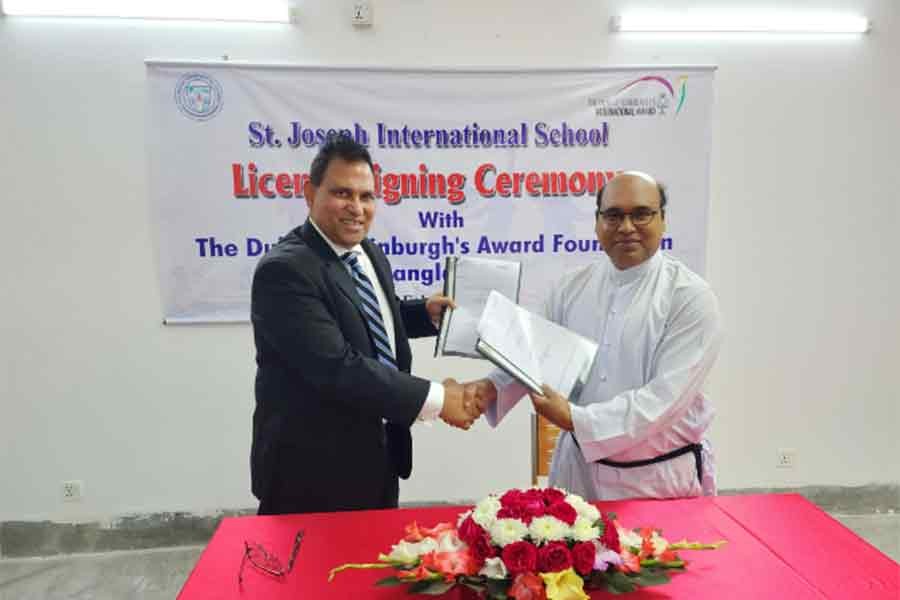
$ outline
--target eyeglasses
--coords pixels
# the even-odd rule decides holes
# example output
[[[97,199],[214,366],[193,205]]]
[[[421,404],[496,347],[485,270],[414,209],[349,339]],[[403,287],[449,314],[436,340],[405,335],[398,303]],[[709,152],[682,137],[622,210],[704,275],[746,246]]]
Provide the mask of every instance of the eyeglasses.
[[[279,578],[283,577],[292,571],[302,540],[304,536],[304,532],[301,528],[296,534],[286,569],[282,565],[278,557],[266,550],[262,545],[244,540],[244,554],[241,563],[238,576],[238,582],[240,586],[243,582],[243,572],[245,564],[249,562],[252,566],[269,575]]]
[[[660,211],[643,207],[640,207],[630,212],[625,212],[618,209],[608,209],[604,211],[597,211],[597,214],[602,217],[604,224],[613,228],[618,228],[624,221],[625,217],[629,217],[631,222],[635,226],[647,226]]]

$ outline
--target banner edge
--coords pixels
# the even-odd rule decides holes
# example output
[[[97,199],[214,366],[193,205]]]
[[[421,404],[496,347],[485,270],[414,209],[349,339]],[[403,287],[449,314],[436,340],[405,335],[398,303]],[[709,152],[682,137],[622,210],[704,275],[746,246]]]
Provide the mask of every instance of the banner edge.
[[[278,62],[264,62],[229,60],[205,60],[144,58],[145,67],[207,67],[244,69],[245,68],[296,69],[315,71],[330,70],[380,72],[390,73],[399,72],[468,73],[544,73],[557,72],[562,73],[604,71],[659,70],[673,70],[713,72],[718,70],[718,64],[612,65],[539,67],[515,66],[448,66],[444,65],[432,66],[397,65],[336,65]]]

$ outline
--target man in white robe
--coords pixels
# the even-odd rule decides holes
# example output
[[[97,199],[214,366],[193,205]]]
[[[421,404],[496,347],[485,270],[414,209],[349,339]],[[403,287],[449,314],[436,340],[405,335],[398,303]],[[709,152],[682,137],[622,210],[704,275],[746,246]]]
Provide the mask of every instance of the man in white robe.
[[[714,416],[713,407],[701,389],[720,347],[721,330],[716,298],[707,283],[678,260],[660,252],[660,242],[665,229],[665,189],[644,173],[628,172],[615,177],[598,194],[596,232],[605,252],[596,262],[567,275],[550,291],[543,308],[545,317],[599,343],[599,351],[588,379],[577,401],[572,403],[545,385],[544,395],[530,394],[535,410],[562,429],[552,460],[548,483],[590,499],[669,498],[716,494],[714,459],[705,433]],[[472,382],[488,422],[494,427],[529,390],[504,373],[496,370],[488,378]]]

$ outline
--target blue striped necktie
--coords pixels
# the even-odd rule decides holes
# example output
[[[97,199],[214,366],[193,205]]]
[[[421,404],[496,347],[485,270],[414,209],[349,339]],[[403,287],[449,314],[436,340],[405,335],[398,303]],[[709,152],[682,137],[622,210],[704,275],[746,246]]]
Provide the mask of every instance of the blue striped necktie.
[[[378,360],[385,364],[397,369],[397,365],[391,347],[372,282],[363,271],[357,257],[354,252],[347,252],[341,256],[341,260],[349,267],[358,293],[369,330],[373,340]]]

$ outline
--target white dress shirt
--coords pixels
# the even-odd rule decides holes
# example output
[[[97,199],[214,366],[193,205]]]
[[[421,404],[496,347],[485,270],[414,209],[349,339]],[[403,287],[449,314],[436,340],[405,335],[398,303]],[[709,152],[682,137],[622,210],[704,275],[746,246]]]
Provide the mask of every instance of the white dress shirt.
[[[579,400],[570,406],[574,432],[561,434],[552,460],[549,483],[590,499],[607,500],[634,497],[671,498],[715,493],[714,457],[704,435],[715,414],[712,405],[700,389],[717,355],[721,340],[720,319],[716,299],[708,284],[679,261],[659,251],[642,264],[619,271],[605,254],[596,262],[565,276],[550,292],[543,307],[545,317],[599,343],[598,354]],[[494,427],[528,390],[503,373],[495,370],[489,377],[498,389],[498,399],[485,414]],[[692,443],[703,444],[703,481],[699,482],[692,452],[664,462],[633,468],[615,468],[595,462],[600,459],[627,462],[657,457]]]
[[[373,266],[368,256],[360,244],[347,248],[336,244],[326,236],[314,221],[310,217],[309,221],[322,238],[335,253],[339,259],[349,251],[355,254],[362,269],[371,282],[378,301],[380,313],[388,336],[391,349],[396,359],[396,345],[393,315],[389,308],[389,304]],[[436,382],[430,382],[429,392],[417,418],[421,421],[431,421],[437,418],[443,408],[444,394],[444,386]]]

